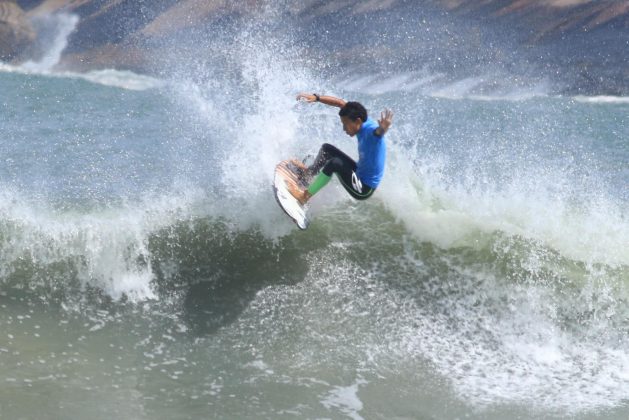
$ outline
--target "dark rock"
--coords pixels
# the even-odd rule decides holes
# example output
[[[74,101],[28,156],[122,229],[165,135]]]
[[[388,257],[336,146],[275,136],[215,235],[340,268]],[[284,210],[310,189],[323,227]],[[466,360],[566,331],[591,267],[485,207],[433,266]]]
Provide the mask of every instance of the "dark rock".
[[[36,39],[36,34],[33,28],[21,7],[14,1],[6,1],[0,1],[0,60],[7,61],[12,59],[31,44]]]
[[[193,49],[203,56],[203,48],[214,49],[211,40],[229,36],[224,34],[233,29],[232,38],[238,35],[236,22],[244,17],[251,24],[277,26],[269,34],[286,32],[292,41],[304,47],[319,62],[329,63],[327,67],[347,71],[362,70],[386,72],[423,70],[445,75],[453,80],[482,75],[489,70],[513,76],[513,80],[552,81],[555,93],[603,94],[610,93],[629,95],[626,65],[629,45],[629,0],[383,0],[304,0],[277,7],[272,20],[265,16],[267,1],[190,0],[185,2],[174,0],[18,0],[19,4],[31,15],[67,11],[80,15],[78,27],[71,36],[62,61],[67,65],[83,68],[112,66],[150,71],[152,57],[163,55],[165,48]]]

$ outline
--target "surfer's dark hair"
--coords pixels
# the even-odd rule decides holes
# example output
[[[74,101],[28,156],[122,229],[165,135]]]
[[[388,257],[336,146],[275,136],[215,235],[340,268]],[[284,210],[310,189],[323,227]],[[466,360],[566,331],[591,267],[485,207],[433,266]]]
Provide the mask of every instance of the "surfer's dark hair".
[[[368,116],[367,111],[363,105],[358,102],[353,102],[349,101],[339,110],[339,116],[344,117],[348,117],[350,120],[355,121],[359,118],[364,122],[366,121]]]

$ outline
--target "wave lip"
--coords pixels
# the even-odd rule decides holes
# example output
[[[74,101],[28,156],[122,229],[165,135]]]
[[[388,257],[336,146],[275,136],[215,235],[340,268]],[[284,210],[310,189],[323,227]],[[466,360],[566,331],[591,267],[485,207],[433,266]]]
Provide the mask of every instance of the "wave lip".
[[[170,227],[179,221],[190,217],[190,211],[194,202],[198,202],[195,192],[189,191],[185,194],[174,194],[161,197],[147,197],[137,204],[111,209],[94,210],[86,214],[72,212],[60,214],[44,206],[29,203],[18,195],[5,192],[0,196],[0,235],[1,265],[0,276],[5,281],[16,283],[23,287],[25,282],[35,286],[49,286],[57,290],[71,290],[78,286],[81,290],[87,287],[99,289],[115,300],[123,298],[135,301],[159,298],[154,290],[155,271],[153,265],[152,252],[149,245],[151,238],[162,229]]]

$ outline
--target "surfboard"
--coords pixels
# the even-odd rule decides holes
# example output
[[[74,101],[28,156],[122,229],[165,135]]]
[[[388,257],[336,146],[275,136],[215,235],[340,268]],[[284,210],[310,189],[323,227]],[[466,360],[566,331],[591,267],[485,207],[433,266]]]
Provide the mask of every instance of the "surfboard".
[[[297,199],[289,192],[287,185],[290,184],[303,188],[307,187],[303,179],[302,170],[294,163],[295,159],[289,159],[281,162],[276,165],[273,186],[274,194],[279,205],[282,209],[297,225],[300,229],[305,230],[310,223],[308,209],[308,205],[301,205]]]

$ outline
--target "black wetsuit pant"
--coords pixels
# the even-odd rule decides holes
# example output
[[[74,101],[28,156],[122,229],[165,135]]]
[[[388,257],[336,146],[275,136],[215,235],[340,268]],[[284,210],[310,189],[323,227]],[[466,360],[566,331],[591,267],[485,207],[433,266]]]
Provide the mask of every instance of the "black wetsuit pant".
[[[308,169],[309,173],[314,177],[320,170],[326,175],[330,177],[336,173],[342,185],[352,197],[358,200],[363,200],[368,198],[374,193],[375,189],[363,184],[355,173],[357,165],[355,161],[336,147],[326,143],[322,145],[314,162]]]

